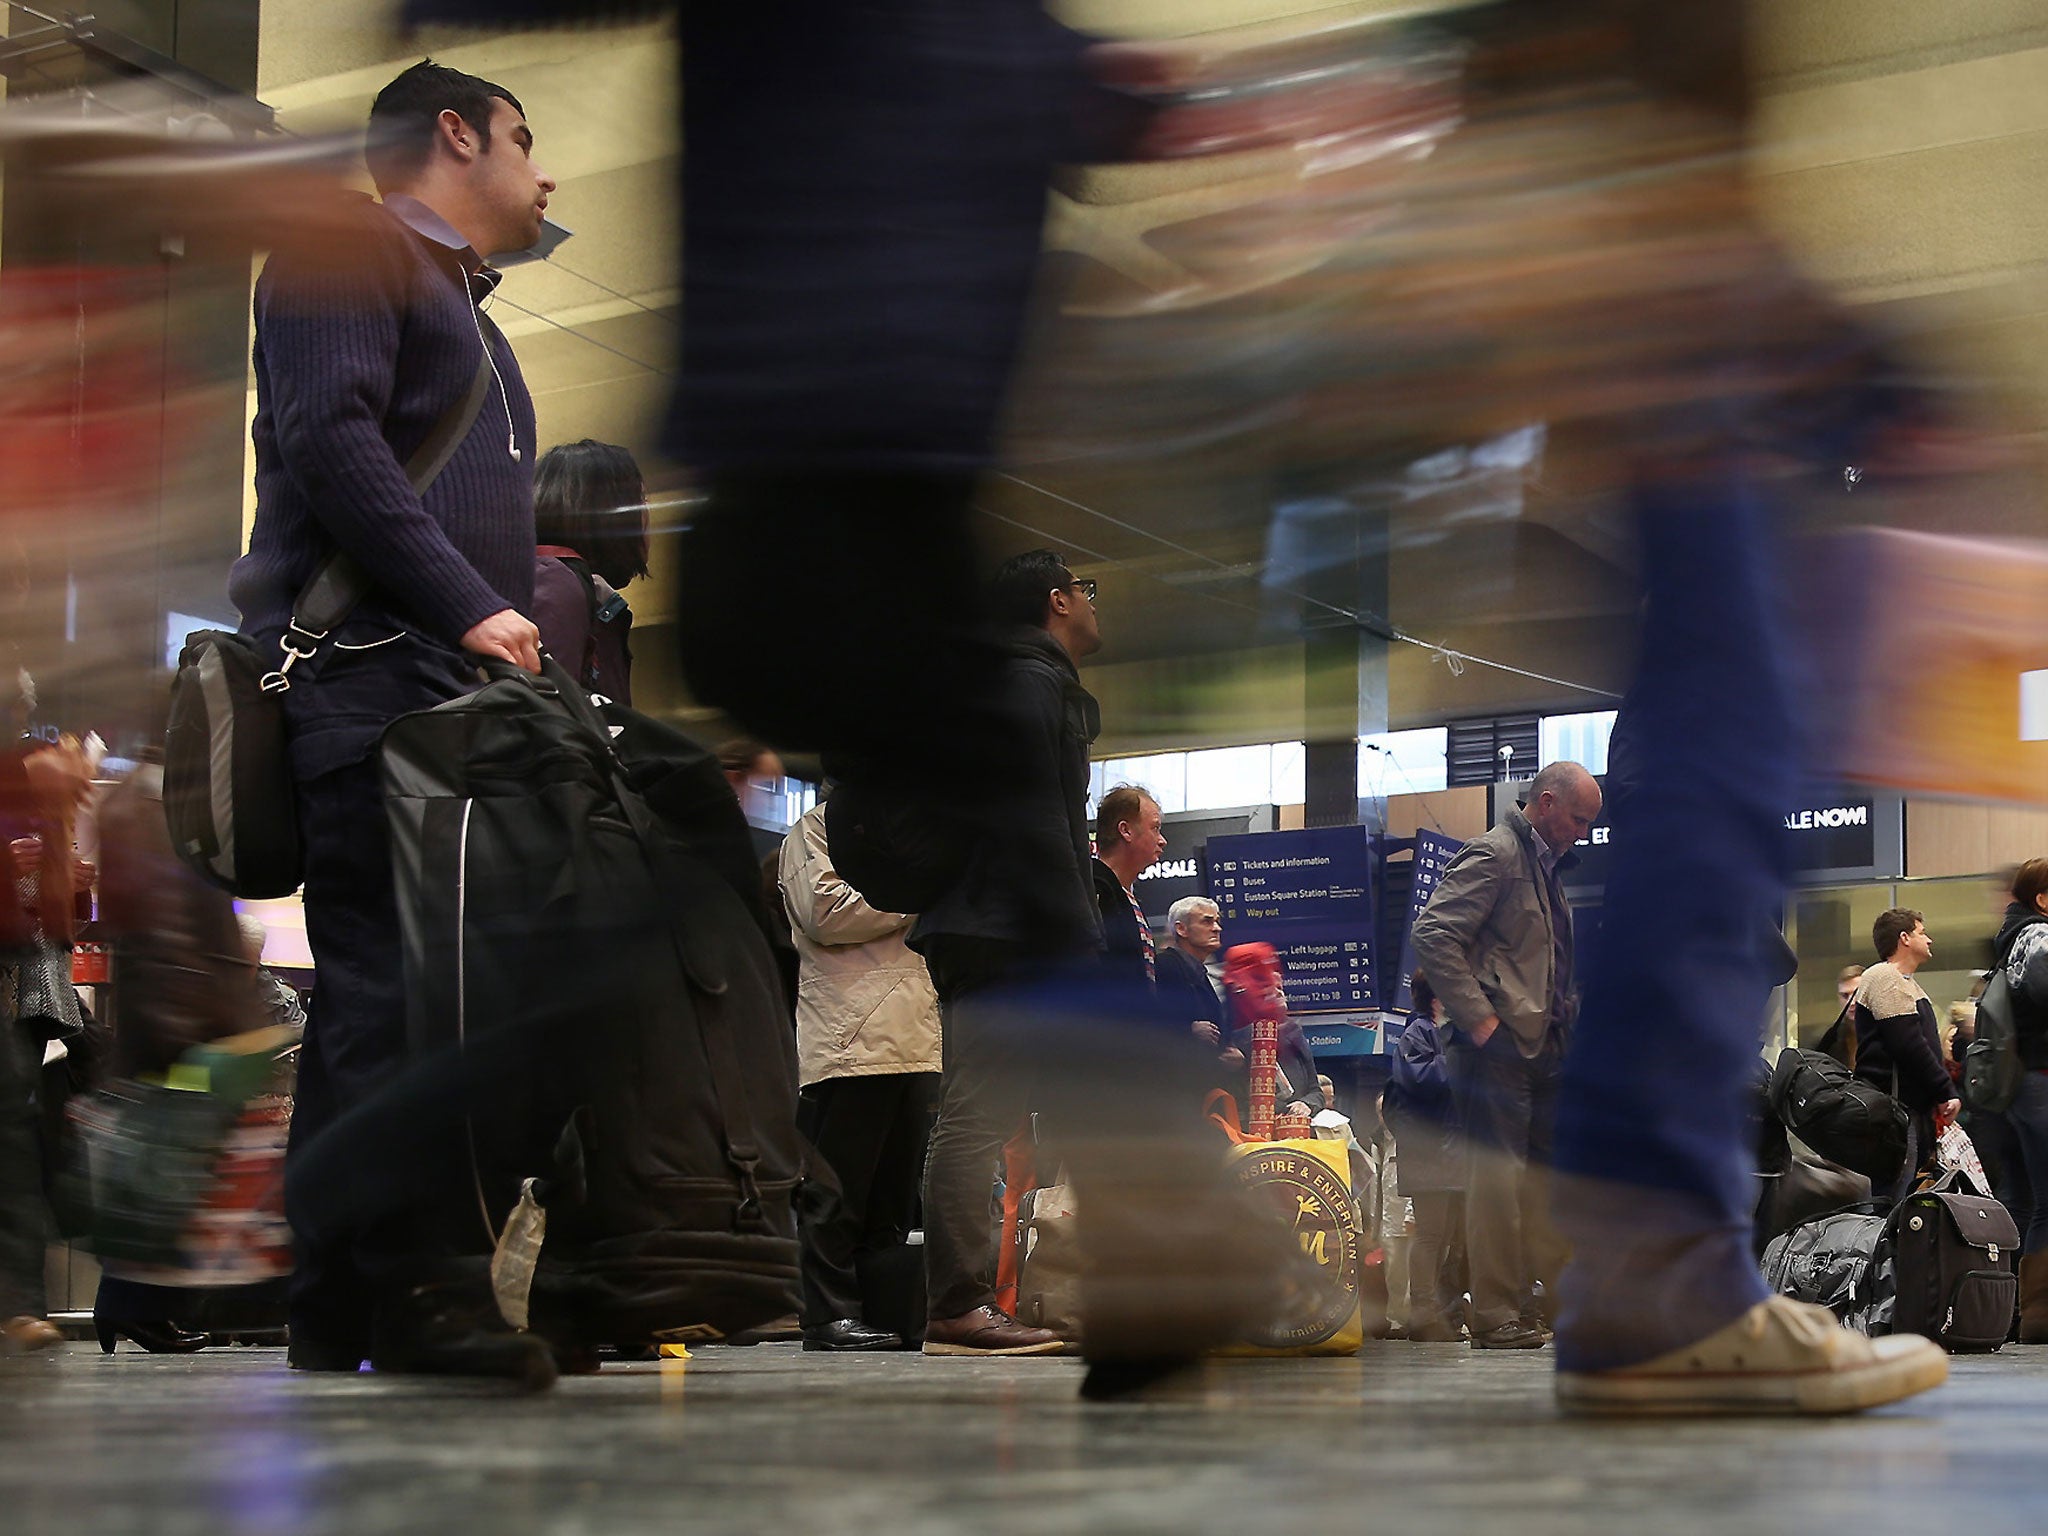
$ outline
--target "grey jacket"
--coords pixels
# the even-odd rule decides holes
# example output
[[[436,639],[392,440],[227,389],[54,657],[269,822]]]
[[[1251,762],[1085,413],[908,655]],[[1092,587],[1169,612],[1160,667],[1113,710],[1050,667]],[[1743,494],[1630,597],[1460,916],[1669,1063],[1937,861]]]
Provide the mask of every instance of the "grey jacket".
[[[1470,1032],[1490,1014],[1498,1016],[1526,1057],[1541,1050],[1553,1013],[1554,964],[1553,919],[1540,862],[1538,837],[1520,810],[1510,810],[1499,825],[1466,845],[1453,859],[1414,926],[1413,943],[1418,963],[1457,1029]]]

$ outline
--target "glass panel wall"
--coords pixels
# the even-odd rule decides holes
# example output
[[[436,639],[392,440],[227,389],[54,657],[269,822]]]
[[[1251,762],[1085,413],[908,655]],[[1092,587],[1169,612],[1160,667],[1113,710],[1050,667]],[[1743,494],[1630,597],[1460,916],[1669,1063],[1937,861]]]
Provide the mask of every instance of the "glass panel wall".
[[[1799,972],[1790,989],[1786,1036],[1794,1043],[1811,1049],[1839,1015],[1840,1007],[1836,991],[1838,975],[1846,966],[1875,963],[1870,931],[1877,916],[1893,904],[1893,887],[1887,884],[1816,888],[1794,892],[1786,934],[1799,960]]]
[[[1561,760],[1578,762],[1596,776],[1607,772],[1609,742],[1618,713],[1610,710],[1543,717],[1539,724],[1539,768]]]
[[[1896,898],[1899,905],[1923,912],[1933,947],[1932,962],[1915,976],[1935,1005],[1937,1017],[1946,1040],[1951,1004],[1969,998],[1978,973],[1989,969],[1993,961],[1993,945],[2008,897],[2000,882],[1980,877],[1900,882]]]
[[[1968,998],[1979,973],[1991,965],[1993,944],[2007,898],[1999,881],[1969,877],[1812,889],[1793,893],[1786,933],[1800,961],[1799,975],[1787,992],[1787,1038],[1812,1048],[1840,1012],[1836,989],[1840,970],[1851,964],[1866,966],[1877,960],[1870,931],[1877,916],[1891,906],[1921,911],[1934,946],[1933,962],[1915,977],[1933,1002],[1945,1036],[1950,1005]]]
[[[1384,733],[1362,738],[1359,762],[1359,795],[1366,797],[1439,792],[1447,787],[1448,730],[1440,726]]]

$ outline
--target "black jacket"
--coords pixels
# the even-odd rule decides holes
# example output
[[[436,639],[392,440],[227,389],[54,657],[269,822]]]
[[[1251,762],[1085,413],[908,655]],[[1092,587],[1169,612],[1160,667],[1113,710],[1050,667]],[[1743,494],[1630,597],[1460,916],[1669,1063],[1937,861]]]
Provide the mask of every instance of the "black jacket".
[[[2048,1070],[2048,918],[2013,903],[2009,905],[1995,945],[1996,965],[2005,969],[2013,1000],[2013,1017],[2022,1064],[2030,1069]]]
[[[1112,973],[1127,982],[1146,980],[1143,939],[1139,930],[1139,919],[1132,911],[1129,897],[1115,872],[1098,858],[1091,858],[1091,879],[1104,939],[1105,960]]]
[[[1214,1023],[1227,1031],[1228,1013],[1224,1001],[1211,981],[1207,969],[1176,946],[1168,945],[1159,950],[1156,959],[1157,991],[1165,1006],[1184,1016],[1188,1022],[1203,1021]]]
[[[918,918],[910,946],[919,950],[933,937],[950,936],[1003,941],[1043,955],[1100,952],[1104,938],[1092,878],[1088,820],[1089,748],[1099,730],[1099,709],[1064,649],[1043,629],[1026,626],[1009,637],[1002,677],[1005,780],[996,785],[982,825],[982,834],[955,883]]]

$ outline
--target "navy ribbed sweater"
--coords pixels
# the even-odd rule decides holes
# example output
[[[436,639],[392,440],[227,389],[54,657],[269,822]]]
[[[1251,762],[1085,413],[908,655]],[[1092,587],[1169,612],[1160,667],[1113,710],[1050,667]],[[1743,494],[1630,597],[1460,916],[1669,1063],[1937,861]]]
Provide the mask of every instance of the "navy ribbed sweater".
[[[336,547],[354,556],[374,585],[358,614],[386,616],[452,645],[480,620],[508,607],[531,612],[535,541],[531,494],[536,447],[533,405],[508,344],[492,329],[497,374],[478,420],[422,500],[408,485],[403,465],[445,411],[469,390],[481,358],[479,327],[458,256],[419,235],[379,205],[364,200],[343,236],[325,238],[318,249],[280,249],[273,254],[255,290],[257,412],[253,426],[257,511],[248,551],[230,573],[229,592],[251,634],[282,627],[305,580]],[[508,425],[521,457],[508,451]]]

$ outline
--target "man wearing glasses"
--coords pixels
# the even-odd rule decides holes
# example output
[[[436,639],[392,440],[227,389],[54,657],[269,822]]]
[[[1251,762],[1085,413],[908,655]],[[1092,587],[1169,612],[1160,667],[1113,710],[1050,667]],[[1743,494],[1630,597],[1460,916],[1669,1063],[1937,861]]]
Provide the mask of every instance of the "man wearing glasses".
[[[992,1174],[1004,1145],[1031,1110],[1042,1063],[1005,1019],[1004,994],[1101,950],[1103,942],[1091,871],[1088,818],[1089,748],[1100,728],[1096,702],[1081,684],[1076,662],[1100,648],[1094,582],[1081,580],[1050,550],[1034,550],[1006,561],[992,585],[992,614],[1004,629],[1005,760],[982,834],[955,883],[919,917],[911,941],[927,962],[941,1005],[944,1058],[940,1113],[929,1146],[924,1189],[928,1299],[927,1355],[984,1356],[1059,1353],[1065,1347],[1058,1334],[1021,1324],[994,1306],[995,1259],[989,1221]]]

